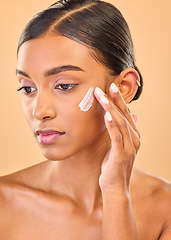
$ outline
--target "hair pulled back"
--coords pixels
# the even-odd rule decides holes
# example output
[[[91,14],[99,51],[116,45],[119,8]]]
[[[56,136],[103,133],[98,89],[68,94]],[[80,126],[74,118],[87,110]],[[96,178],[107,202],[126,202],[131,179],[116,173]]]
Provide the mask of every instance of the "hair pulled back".
[[[134,68],[138,73],[140,77],[140,82],[141,86],[139,86],[136,94],[133,99],[134,100],[138,99],[142,91],[143,81],[141,74],[138,68],[136,67],[135,62],[132,39],[128,25],[121,13],[116,7],[109,3],[98,0],[62,0],[55,3],[48,8],[34,16],[28,23],[22,33],[19,41],[17,53],[23,43],[29,40],[34,39],[48,32],[52,32],[55,34],[61,35],[76,41],[89,47],[92,51],[93,56],[110,70],[113,75],[119,75],[121,71],[129,67]]]

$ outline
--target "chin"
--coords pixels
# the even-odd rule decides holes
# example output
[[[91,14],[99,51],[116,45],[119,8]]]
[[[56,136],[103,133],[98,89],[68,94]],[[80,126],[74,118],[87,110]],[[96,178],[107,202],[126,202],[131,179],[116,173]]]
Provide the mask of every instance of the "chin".
[[[60,161],[65,159],[69,157],[67,153],[66,155],[66,152],[61,153],[63,152],[57,153],[56,151],[55,153],[51,151],[48,151],[42,150],[42,153],[44,157],[48,160],[55,161]]]
[[[64,160],[72,156],[75,152],[73,152],[73,149],[69,149],[68,147],[67,150],[65,146],[65,148],[61,147],[57,147],[53,145],[49,145],[44,147],[44,146],[40,148],[43,155],[47,160],[55,161],[59,161]]]

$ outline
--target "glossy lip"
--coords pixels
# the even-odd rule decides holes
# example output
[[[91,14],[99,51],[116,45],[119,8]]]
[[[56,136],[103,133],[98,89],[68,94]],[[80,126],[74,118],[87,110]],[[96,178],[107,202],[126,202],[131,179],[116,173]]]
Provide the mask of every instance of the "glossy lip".
[[[42,134],[45,135],[56,134],[54,133],[59,134],[63,134],[66,132],[60,132],[56,130],[50,129],[46,129],[42,130],[36,130],[35,134],[38,135]]]
[[[35,133],[36,136],[39,142],[39,143],[48,144],[49,144],[55,141],[56,139],[65,134],[65,132],[61,132],[54,130],[50,129],[46,129],[44,130],[37,130]]]

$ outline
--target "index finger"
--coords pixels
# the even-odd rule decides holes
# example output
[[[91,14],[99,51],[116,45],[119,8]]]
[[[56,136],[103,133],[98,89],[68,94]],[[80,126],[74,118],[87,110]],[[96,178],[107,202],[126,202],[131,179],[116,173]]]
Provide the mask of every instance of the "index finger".
[[[115,84],[113,83],[112,83],[109,89],[110,94],[114,103],[121,112],[125,117],[128,121],[130,125],[136,133],[140,139],[141,136],[140,133],[136,125],[132,115],[128,107],[119,90]]]

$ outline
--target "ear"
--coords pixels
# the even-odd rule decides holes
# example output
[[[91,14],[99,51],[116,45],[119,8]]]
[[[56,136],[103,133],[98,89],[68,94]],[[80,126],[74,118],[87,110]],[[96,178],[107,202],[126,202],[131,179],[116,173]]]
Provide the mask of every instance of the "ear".
[[[129,103],[134,97],[138,89],[138,83],[140,83],[140,78],[138,73],[135,69],[131,68],[126,68],[128,69],[123,70],[118,77],[118,86],[121,93],[126,103]]]

